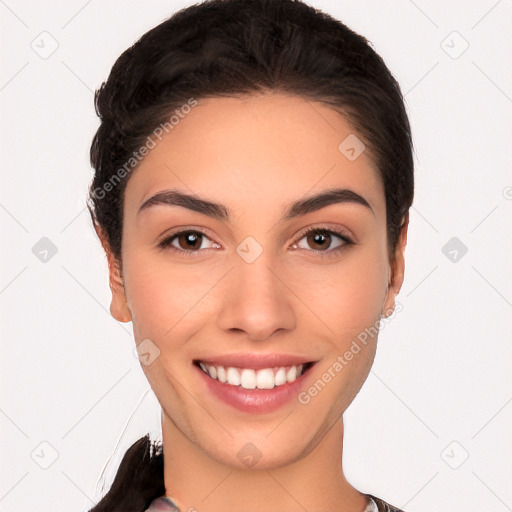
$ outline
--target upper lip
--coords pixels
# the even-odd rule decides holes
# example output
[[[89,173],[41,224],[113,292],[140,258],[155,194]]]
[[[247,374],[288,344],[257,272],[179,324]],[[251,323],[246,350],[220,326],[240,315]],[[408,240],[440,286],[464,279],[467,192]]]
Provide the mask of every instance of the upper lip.
[[[259,369],[276,367],[295,366],[303,364],[316,362],[315,360],[302,356],[274,353],[267,354],[249,353],[232,353],[215,356],[207,356],[195,359],[195,362],[200,362],[209,363],[217,366]]]

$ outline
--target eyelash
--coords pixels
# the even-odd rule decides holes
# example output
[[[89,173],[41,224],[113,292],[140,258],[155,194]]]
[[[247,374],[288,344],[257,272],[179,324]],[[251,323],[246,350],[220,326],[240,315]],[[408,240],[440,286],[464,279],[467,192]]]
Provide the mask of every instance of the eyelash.
[[[347,246],[354,245],[354,242],[343,232],[331,229],[326,226],[312,226],[303,231],[299,236],[297,240],[293,245],[297,244],[301,240],[308,235],[312,233],[317,233],[321,234],[334,235],[342,240],[343,244],[334,249],[327,249],[326,251],[308,250],[308,252],[318,253],[322,257],[336,256],[341,251],[347,248]],[[195,257],[203,250],[190,251],[174,248],[171,244],[174,239],[182,235],[193,233],[194,234],[199,234],[210,238],[209,235],[200,230],[188,229],[170,234],[157,244],[158,248],[163,249],[170,249],[182,253],[188,257]],[[303,251],[308,249],[299,249]]]

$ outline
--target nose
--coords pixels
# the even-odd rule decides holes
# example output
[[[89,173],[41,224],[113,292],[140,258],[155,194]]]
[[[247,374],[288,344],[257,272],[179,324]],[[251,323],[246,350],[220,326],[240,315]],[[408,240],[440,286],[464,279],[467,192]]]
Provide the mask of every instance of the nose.
[[[275,332],[293,330],[296,325],[296,313],[294,309],[294,295],[284,276],[280,276],[276,266],[263,253],[257,260],[250,263],[242,260],[238,261],[226,277],[226,283],[223,289],[220,311],[217,317],[217,325],[222,330],[242,333],[249,339],[253,341],[264,341],[272,337]]]

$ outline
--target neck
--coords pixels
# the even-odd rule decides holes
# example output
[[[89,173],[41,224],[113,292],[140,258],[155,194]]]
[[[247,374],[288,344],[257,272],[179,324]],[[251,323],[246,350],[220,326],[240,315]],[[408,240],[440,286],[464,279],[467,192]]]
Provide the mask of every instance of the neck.
[[[164,476],[166,495],[174,499],[182,511],[219,512],[229,510],[244,512],[263,510],[267,512],[304,512],[363,512],[368,502],[365,496],[349,484],[345,478],[342,465],[343,433],[343,418],[336,422],[310,452],[284,466],[267,469],[241,469],[226,465],[212,458],[182,433],[164,413],[162,417],[162,429],[164,453]]]

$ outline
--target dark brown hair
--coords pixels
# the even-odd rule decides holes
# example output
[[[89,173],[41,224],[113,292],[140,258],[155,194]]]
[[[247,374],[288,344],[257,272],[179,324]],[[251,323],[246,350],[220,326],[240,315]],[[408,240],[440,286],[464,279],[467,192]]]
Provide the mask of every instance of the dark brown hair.
[[[107,81],[95,92],[95,107],[101,122],[92,142],[90,157],[95,173],[89,191],[88,206],[93,222],[105,235],[110,250],[120,262],[124,191],[131,171],[137,167],[142,148],[155,136],[155,129],[167,123],[173,114],[180,117],[193,102],[205,98],[251,95],[269,92],[280,92],[324,103],[344,115],[367,147],[382,178],[385,190],[388,244],[390,252],[395,249],[404,218],[412,204],[414,187],[411,132],[403,98],[398,84],[381,58],[365,39],[334,18],[298,0],[208,0],[183,9],[146,33],[120,56],[113,66]],[[164,493],[162,452],[155,453],[147,436],[138,441],[126,453],[110,491],[92,511],[143,511],[152,499]]]
[[[113,482],[108,493],[104,496],[98,504],[92,508],[90,512],[143,512],[150,504],[153,499],[165,494],[163,471],[164,466],[162,445],[151,440],[149,433],[134,443],[125,453]]]

